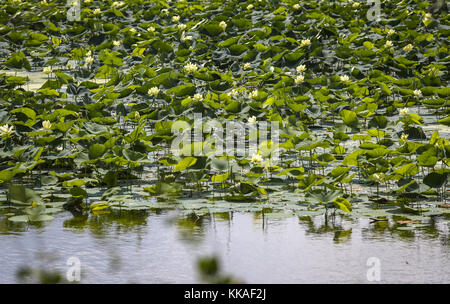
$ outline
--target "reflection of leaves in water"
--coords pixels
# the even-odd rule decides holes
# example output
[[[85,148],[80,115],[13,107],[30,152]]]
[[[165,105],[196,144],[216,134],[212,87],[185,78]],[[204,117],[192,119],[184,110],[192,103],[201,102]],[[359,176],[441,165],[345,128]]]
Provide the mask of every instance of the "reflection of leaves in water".
[[[194,213],[191,213],[181,218],[176,221],[176,227],[180,234],[182,240],[191,241],[196,242],[202,240],[205,232],[205,220],[206,218],[210,219],[210,215],[202,215],[200,216]]]
[[[338,230],[334,232],[334,238],[333,240],[337,243],[339,243],[347,241],[351,238],[352,230],[351,228],[347,230]]]
[[[138,227],[145,226],[147,225],[147,219],[150,214],[146,211],[135,211],[124,210],[120,211],[112,211],[108,214],[96,215],[86,215],[69,219],[64,222],[63,226],[67,228],[82,229],[88,228],[92,232],[97,235],[102,235],[110,232],[109,228],[115,224],[119,228],[126,231],[130,230],[134,230]]]
[[[198,270],[201,280],[206,283],[215,284],[234,284],[243,283],[229,275],[226,275],[222,273],[220,262],[218,258],[214,256],[210,256],[206,257],[202,257],[197,260],[197,266]]]

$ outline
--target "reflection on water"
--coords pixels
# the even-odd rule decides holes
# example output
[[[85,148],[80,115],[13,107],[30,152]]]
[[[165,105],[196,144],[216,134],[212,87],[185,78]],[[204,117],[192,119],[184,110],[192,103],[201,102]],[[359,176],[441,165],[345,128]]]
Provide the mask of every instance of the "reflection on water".
[[[224,273],[248,283],[368,283],[366,275],[368,269],[367,258],[376,257],[381,260],[381,283],[450,283],[450,273],[448,217],[434,217],[428,226],[412,230],[398,230],[399,224],[394,218],[373,222],[369,219],[356,219],[343,215],[291,217],[279,219],[267,217],[264,212],[246,213],[230,212],[201,215],[187,214],[172,210],[153,211],[120,211],[99,215],[92,215],[74,218],[67,213],[56,214],[54,221],[29,225],[9,222],[4,215],[0,215],[0,246],[3,250],[0,256],[0,283],[23,282],[17,274],[22,269],[21,275],[26,274],[23,267],[59,272],[64,277],[68,267],[66,263],[69,257],[74,256],[80,258],[82,270],[82,283],[184,283],[201,282],[195,264],[199,257],[216,254],[222,262]]]

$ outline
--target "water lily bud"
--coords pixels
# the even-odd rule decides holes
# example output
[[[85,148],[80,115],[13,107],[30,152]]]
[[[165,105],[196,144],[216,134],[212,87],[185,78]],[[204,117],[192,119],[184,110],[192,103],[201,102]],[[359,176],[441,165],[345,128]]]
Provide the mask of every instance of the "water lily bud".
[[[219,25],[224,31],[226,29],[227,25],[227,23],[223,21],[222,20],[219,24]]]

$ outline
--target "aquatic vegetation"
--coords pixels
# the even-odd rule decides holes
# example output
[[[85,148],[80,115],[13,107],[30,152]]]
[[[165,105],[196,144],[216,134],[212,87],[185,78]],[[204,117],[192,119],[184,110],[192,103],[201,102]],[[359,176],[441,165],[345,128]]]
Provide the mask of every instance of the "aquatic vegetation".
[[[450,169],[448,61],[448,16],[443,12],[428,13],[429,2],[411,1],[400,5],[395,1],[385,1],[381,21],[365,19],[368,7],[360,3],[303,1],[175,1],[132,0],[110,3],[103,1],[83,1],[79,20],[69,20],[65,14],[69,9],[63,2],[47,1],[2,2],[0,36],[2,45],[0,83],[0,180],[9,221],[34,222],[52,220],[51,214],[66,209],[76,216],[106,214],[114,210],[140,210],[176,208],[197,214],[222,210],[255,211],[273,208],[270,216],[327,214],[329,207],[336,213],[348,213],[354,216],[379,218],[389,212],[377,208],[385,203],[406,217],[433,211],[433,216],[446,215]],[[248,143],[256,138],[260,139],[252,150]],[[37,85],[33,83],[35,75],[41,75]],[[227,146],[221,153],[216,153],[219,146]],[[414,222],[403,222],[419,228]]]

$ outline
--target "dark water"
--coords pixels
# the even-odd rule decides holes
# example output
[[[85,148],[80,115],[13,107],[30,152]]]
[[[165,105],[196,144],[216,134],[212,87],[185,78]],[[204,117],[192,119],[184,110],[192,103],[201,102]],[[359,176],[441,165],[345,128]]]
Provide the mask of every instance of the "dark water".
[[[407,231],[396,230],[394,222],[370,223],[369,219],[348,219],[319,216],[314,218],[291,217],[282,219],[263,218],[260,213],[220,213],[201,216],[182,214],[178,211],[171,210],[154,213],[113,214],[76,219],[67,213],[56,214],[53,221],[38,225],[14,224],[0,217],[0,283],[14,283],[19,281],[16,275],[19,268],[25,266],[55,270],[65,275],[69,267],[66,263],[69,257],[76,256],[81,262],[82,283],[195,283],[200,281],[195,262],[199,257],[214,254],[218,256],[224,272],[246,283],[372,283],[367,278],[367,273],[371,266],[366,264],[370,256],[380,259],[380,283],[450,283],[450,252],[448,219],[436,217],[428,227]]]

